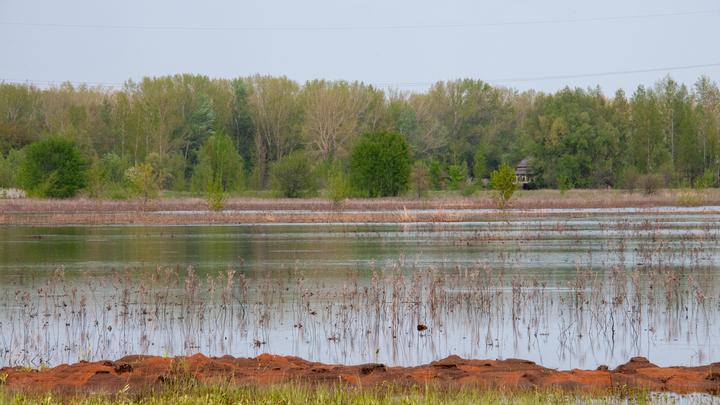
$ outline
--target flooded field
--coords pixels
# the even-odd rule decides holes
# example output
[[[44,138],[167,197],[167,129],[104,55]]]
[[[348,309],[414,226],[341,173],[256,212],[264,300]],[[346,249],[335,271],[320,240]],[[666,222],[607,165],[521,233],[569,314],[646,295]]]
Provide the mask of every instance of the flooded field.
[[[534,217],[462,223],[350,224],[303,224],[43,227],[17,226],[0,228],[0,364],[54,365],[81,360],[115,359],[127,354],[184,355],[200,352],[209,356],[254,356],[266,352],[334,364],[382,363],[407,366],[426,363],[455,354],[464,358],[489,359],[523,358],[557,369],[610,367],[627,362],[631,356],[644,356],[657,365],[697,365],[720,361],[720,291],[716,287],[719,273],[718,218],[698,212],[672,213],[658,211],[641,214],[587,212],[583,218]]]

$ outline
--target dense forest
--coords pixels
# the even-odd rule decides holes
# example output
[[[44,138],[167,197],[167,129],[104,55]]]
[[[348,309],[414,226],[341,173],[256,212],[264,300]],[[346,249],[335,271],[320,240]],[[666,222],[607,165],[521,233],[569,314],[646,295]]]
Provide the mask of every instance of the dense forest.
[[[273,174],[284,160],[311,168],[318,187],[325,187],[335,168],[351,177],[351,154],[364,134],[381,131],[402,133],[409,146],[412,160],[426,169],[419,172],[446,178],[451,187],[485,178],[503,163],[513,166],[530,155],[539,187],[558,188],[558,181],[580,188],[620,187],[629,175],[657,174],[668,185],[691,184],[699,179],[715,186],[720,170],[720,93],[717,83],[704,75],[691,85],[680,84],[668,76],[649,87],[640,85],[628,96],[622,89],[609,97],[599,89],[565,88],[553,94],[488,85],[481,80],[465,79],[437,82],[423,93],[379,89],[359,82],[314,80],[301,84],[286,77],[255,76],[230,80],[187,74],[127,81],[121,89],[67,84],[41,89],[31,84],[0,83],[0,188],[23,187],[28,175],[22,173],[31,145],[45,138],[61,138],[73,141],[89,175],[81,187],[92,188],[92,179],[101,173],[112,196],[120,196],[132,168],[153,167],[164,190],[199,192],[216,178],[226,191],[263,190],[273,188]],[[428,180],[431,187],[441,187],[436,177]]]

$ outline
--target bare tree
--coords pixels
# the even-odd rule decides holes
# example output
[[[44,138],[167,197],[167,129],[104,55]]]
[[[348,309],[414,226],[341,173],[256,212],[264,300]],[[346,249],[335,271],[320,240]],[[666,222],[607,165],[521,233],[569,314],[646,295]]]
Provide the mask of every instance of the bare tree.
[[[364,86],[356,82],[351,84],[343,81],[335,82],[328,82],[324,80],[315,80],[306,84],[303,90],[304,112],[304,123],[302,129],[303,140],[307,145],[309,150],[326,162],[330,161],[331,156],[335,158],[346,156],[348,152],[347,147],[351,140],[361,135],[363,128],[362,124],[359,120],[369,106],[372,100],[365,95]]]

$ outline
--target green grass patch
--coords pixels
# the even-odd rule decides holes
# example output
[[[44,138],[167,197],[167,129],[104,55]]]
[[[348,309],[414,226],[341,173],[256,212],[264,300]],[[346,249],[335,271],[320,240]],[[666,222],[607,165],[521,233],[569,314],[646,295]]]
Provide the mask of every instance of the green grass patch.
[[[568,404],[650,404],[683,403],[707,403],[715,398],[705,395],[698,395],[687,397],[671,394],[653,394],[645,390],[627,389],[606,391],[569,393],[558,390],[506,390],[498,387],[490,388],[449,388],[416,385],[408,388],[385,385],[363,388],[339,383],[335,385],[288,384],[267,386],[235,385],[228,383],[206,384],[202,383],[182,384],[172,384],[160,392],[143,392],[136,394],[130,393],[129,387],[114,393],[104,393],[71,395],[55,393],[30,394],[26,393],[0,395],[0,404],[59,403],[84,405],[97,404],[171,404],[175,405],[196,404],[329,404],[354,404],[369,405],[402,404],[410,405],[419,404]]]

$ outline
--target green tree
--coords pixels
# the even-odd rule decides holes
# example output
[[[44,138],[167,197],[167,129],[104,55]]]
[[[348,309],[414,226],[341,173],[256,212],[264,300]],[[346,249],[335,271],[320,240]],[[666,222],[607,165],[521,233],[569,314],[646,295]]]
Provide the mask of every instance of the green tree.
[[[458,165],[452,165],[448,167],[448,188],[451,190],[458,190],[460,187],[460,183],[465,180],[465,175],[464,175],[462,167]]]
[[[271,183],[274,189],[278,191],[283,196],[289,198],[299,198],[313,195],[317,192],[317,187],[312,165],[305,151],[303,150],[297,150],[275,162],[271,166]]]
[[[484,149],[481,145],[477,150],[474,157],[473,172],[475,180],[478,182],[482,179],[487,178],[488,174],[486,157],[485,156]]]
[[[441,190],[442,186],[442,174],[441,170],[440,163],[437,159],[433,159],[430,164],[429,169],[430,189],[437,191]]]
[[[351,164],[352,172],[351,177],[353,186],[370,197],[396,196],[408,189],[410,179],[412,159],[409,145],[401,134],[396,132],[376,131],[362,136],[353,150],[351,157]]]
[[[185,157],[191,165],[197,164],[198,158],[198,151],[208,137],[212,137],[215,133],[214,129],[215,117],[213,100],[209,98],[205,93],[198,94],[197,106],[188,121],[191,129],[191,135],[188,139],[185,146]]]
[[[19,187],[19,173],[25,161],[25,154],[23,150],[17,150],[11,149],[4,159],[0,154],[0,188],[14,188]]]
[[[335,161],[330,168],[328,172],[327,188],[330,201],[332,202],[334,207],[338,208],[342,206],[349,193],[347,181],[340,164],[336,161]]]
[[[199,165],[195,166],[194,181],[196,186],[200,190],[204,189],[208,183],[215,179],[219,179],[223,190],[242,190],[243,186],[244,174],[243,161],[236,150],[233,140],[222,131],[220,131],[214,135],[207,138],[200,151],[199,156]]]
[[[139,164],[128,169],[125,174],[128,184],[128,188],[132,196],[138,199],[141,209],[144,210],[151,208],[152,202],[158,198],[160,186],[161,178],[160,174],[154,170],[150,164]]]
[[[32,144],[27,147],[26,157],[20,173],[22,188],[30,195],[35,195],[39,197],[58,198],[66,198],[73,197],[77,191],[86,185],[87,176],[86,163],[74,141],[55,136],[45,138]]]
[[[491,197],[498,206],[500,208],[504,208],[511,205],[511,199],[518,186],[515,180],[514,171],[510,168],[508,164],[503,164],[500,168],[491,174],[489,185],[494,191],[492,192]]]
[[[209,208],[215,211],[220,211],[225,208],[226,201],[226,197],[219,175],[213,179],[213,180],[209,182],[205,188],[205,198]]]
[[[88,174],[88,190],[91,198],[98,199],[101,205],[102,200],[105,196],[106,183],[107,179],[107,169],[103,167],[101,159],[96,154],[92,159]]]

